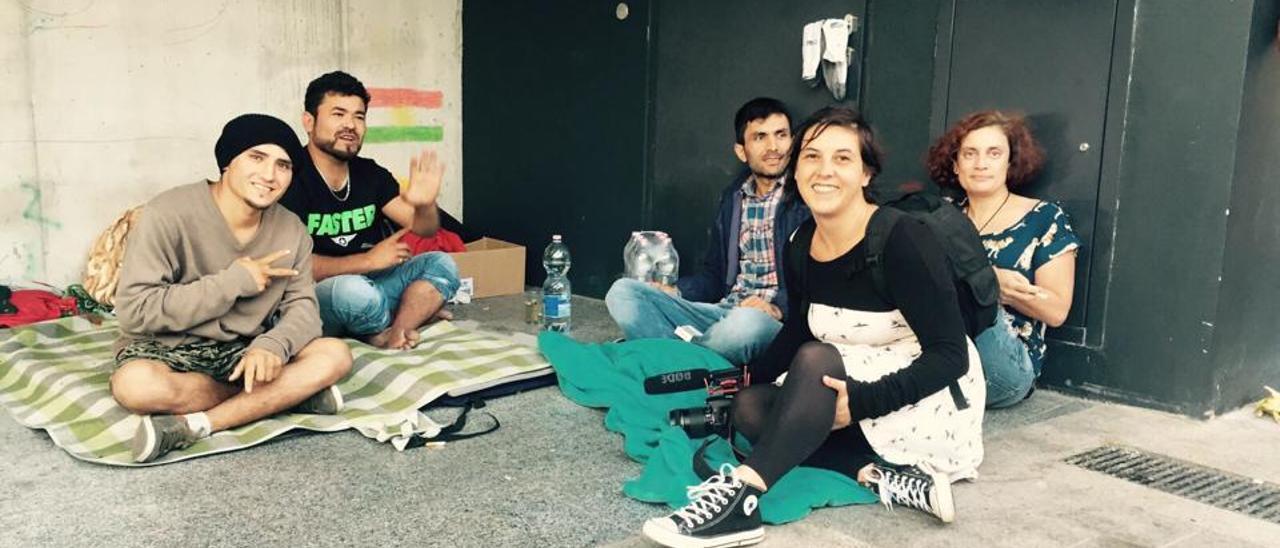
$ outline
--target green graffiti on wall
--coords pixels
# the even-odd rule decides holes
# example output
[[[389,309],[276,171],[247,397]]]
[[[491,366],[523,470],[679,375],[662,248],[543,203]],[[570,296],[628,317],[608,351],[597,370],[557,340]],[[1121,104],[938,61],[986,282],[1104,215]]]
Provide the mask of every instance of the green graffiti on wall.
[[[40,188],[36,184],[28,182],[21,183],[21,188],[30,192],[31,196],[30,200],[22,214],[25,220],[36,223],[40,225],[57,229],[61,229],[61,223],[55,220],[44,217],[42,212],[41,203],[42,193]]]

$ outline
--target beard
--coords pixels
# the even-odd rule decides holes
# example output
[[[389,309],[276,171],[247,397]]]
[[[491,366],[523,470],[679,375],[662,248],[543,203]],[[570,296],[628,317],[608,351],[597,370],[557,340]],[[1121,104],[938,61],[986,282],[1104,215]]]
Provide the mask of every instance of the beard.
[[[344,161],[349,161],[357,156],[362,147],[362,142],[356,142],[355,147],[349,150],[337,147],[338,140],[336,136],[328,140],[315,139],[315,143],[317,148],[335,158]]]
[[[771,171],[764,165],[763,158],[758,165],[749,165],[750,171],[758,178],[763,178],[773,180],[779,179],[786,173],[788,165],[786,161],[786,156],[781,157],[784,161],[780,162],[778,167]]]
[[[787,171],[787,167],[784,163],[782,166],[772,171],[767,171],[753,167],[751,168],[751,172],[758,178],[774,180],[780,179]]]
[[[752,173],[758,178],[762,178],[772,180],[780,179],[786,172],[785,167],[772,172],[758,171],[752,168]]]

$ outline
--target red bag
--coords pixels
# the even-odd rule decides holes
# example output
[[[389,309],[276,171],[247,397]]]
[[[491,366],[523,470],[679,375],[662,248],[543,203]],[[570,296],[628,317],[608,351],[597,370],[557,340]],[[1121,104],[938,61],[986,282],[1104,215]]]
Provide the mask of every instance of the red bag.
[[[440,227],[433,237],[425,238],[411,232],[406,232],[399,240],[408,245],[413,256],[432,251],[457,252],[466,251],[465,245],[459,235]]]
[[[9,307],[0,307],[0,328],[9,328],[67,316],[75,315],[80,312],[76,300],[72,297],[61,297],[51,292],[40,290],[18,290],[12,292],[8,300]]]

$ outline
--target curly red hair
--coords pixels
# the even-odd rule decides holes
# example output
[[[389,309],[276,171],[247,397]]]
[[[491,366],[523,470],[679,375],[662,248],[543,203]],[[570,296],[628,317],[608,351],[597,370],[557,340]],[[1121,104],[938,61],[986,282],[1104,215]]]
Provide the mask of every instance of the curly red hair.
[[[926,159],[926,166],[933,181],[941,186],[963,190],[954,171],[955,162],[963,139],[972,131],[991,126],[998,126],[1008,139],[1010,150],[1006,184],[1011,190],[1035,179],[1045,163],[1045,153],[1032,134],[1025,117],[1020,114],[1007,114],[997,110],[986,110],[970,114],[955,124],[930,147]]]

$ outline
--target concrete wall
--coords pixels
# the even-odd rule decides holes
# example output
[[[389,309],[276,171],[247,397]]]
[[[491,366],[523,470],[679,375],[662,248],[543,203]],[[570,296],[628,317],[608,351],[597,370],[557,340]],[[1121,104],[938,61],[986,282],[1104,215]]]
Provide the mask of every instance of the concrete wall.
[[[380,106],[377,92],[368,118],[372,136],[363,151],[400,176],[406,173],[410,154],[425,145],[438,147],[448,166],[440,205],[460,216],[462,209],[461,144],[461,0],[393,0],[159,1],[100,2],[0,0],[0,107],[7,116],[0,137],[0,281],[39,280],[62,286],[79,280],[91,241],[118,213],[168,187],[217,174],[211,149],[224,122],[242,112],[265,112],[285,119],[301,134],[302,97],[306,84],[315,76],[334,69],[345,69],[398,103]]]
[[[0,80],[6,83],[0,87],[0,111],[8,114],[6,123],[0,124],[0,198],[0,245],[0,277],[31,275],[43,271],[42,249],[43,227],[36,219],[28,219],[24,213],[38,192],[29,73],[27,63],[27,22],[17,0],[0,1]],[[35,204],[37,213],[39,204],[36,199]]]

